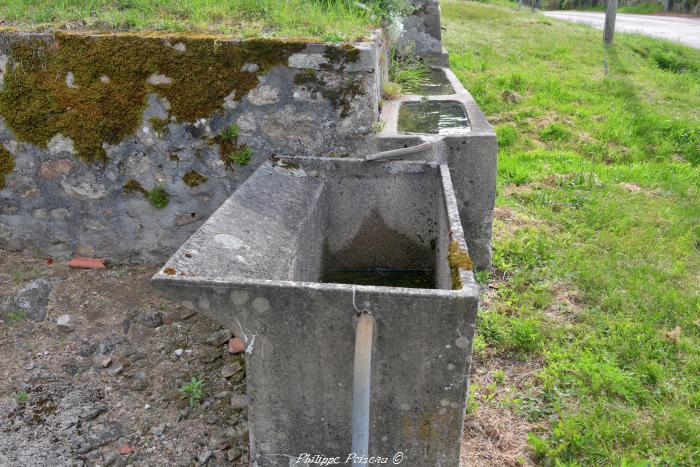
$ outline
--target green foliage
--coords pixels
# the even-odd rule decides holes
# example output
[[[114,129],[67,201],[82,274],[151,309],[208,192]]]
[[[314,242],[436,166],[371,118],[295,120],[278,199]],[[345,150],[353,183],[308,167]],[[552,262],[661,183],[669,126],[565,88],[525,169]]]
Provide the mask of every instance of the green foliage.
[[[25,391],[20,391],[17,395],[17,400],[20,402],[24,402],[28,400],[29,398],[29,396],[27,392]]]
[[[570,133],[568,129],[563,125],[557,122],[555,122],[540,131],[539,135],[542,140],[549,141],[562,141],[567,139],[570,137]]]
[[[165,189],[163,185],[156,184],[151,190],[147,192],[146,197],[153,206],[158,209],[162,209],[166,207],[169,203],[169,198],[170,196]]]
[[[193,376],[191,380],[187,383],[183,384],[179,389],[179,391],[182,395],[181,398],[187,400],[191,408],[198,404],[204,396],[204,391],[205,381],[202,379]]]
[[[151,30],[180,32],[193,31],[232,35],[241,38],[248,38],[257,36],[289,38],[298,37],[321,39],[336,42],[366,38],[367,32],[378,26],[381,19],[404,11],[409,3],[405,0],[369,0],[364,8],[351,0],[231,0],[216,2],[205,0],[65,0],[39,3],[35,0],[3,0],[0,4],[0,18],[4,19],[4,24],[31,30],[40,29],[47,24],[74,29],[79,25],[88,29],[139,30]]]
[[[398,94],[411,93],[415,93],[426,81],[426,77],[430,70],[425,64],[413,55],[403,56],[399,54],[395,49],[390,52],[389,77],[390,81],[396,85],[400,86],[400,92],[397,88]]]
[[[239,132],[239,127],[235,124],[231,124],[225,128],[220,137],[225,141],[233,142],[237,140]]]
[[[542,361],[542,369],[537,372],[538,387],[530,393],[519,390],[508,406],[515,414],[544,427],[530,436],[530,447],[542,465],[697,465],[700,448],[700,394],[696,376],[700,370],[700,337],[698,333],[700,254],[700,93],[700,51],[641,36],[621,34],[608,52],[609,74],[603,75],[600,31],[554,20],[545,25],[527,11],[454,0],[441,2],[452,68],[495,125],[499,144],[497,207],[510,215],[495,219],[492,280],[498,287],[490,292],[488,309],[480,311],[474,348],[480,359]],[[515,90],[524,97],[519,102],[503,100],[504,90]],[[679,335],[668,335],[678,325]]]
[[[11,320],[12,321],[21,321],[25,318],[26,314],[23,310],[20,310],[16,311],[10,311],[6,313],[7,318]]]
[[[243,147],[238,148],[228,156],[230,161],[239,165],[247,165],[250,161],[253,154],[252,149],[246,146],[241,146]]]
[[[496,132],[497,140],[499,148],[506,148],[512,146],[516,142],[518,138],[518,134],[517,130],[514,126],[510,125],[504,125],[496,128]]]

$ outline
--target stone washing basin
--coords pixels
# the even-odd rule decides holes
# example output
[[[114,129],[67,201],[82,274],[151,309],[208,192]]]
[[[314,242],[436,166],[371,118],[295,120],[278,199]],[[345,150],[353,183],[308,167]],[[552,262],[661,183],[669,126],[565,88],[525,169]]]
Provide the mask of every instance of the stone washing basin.
[[[401,451],[406,466],[457,466],[477,305],[477,288],[470,268],[450,175],[446,165],[421,162],[367,162],[359,159],[275,158],[262,164],[152,278],[155,285],[175,298],[192,302],[199,311],[224,325],[247,342],[246,357],[251,463],[258,466],[287,466],[305,452],[344,459],[352,452],[356,429],[353,384],[358,384],[353,367],[356,325],[361,316],[370,316],[375,326],[368,349],[371,357],[367,430],[369,455],[390,458]],[[399,279],[405,274],[423,273],[422,279],[405,288]],[[382,286],[330,282],[340,277],[344,282],[378,283]],[[400,278],[378,277],[389,271]]]

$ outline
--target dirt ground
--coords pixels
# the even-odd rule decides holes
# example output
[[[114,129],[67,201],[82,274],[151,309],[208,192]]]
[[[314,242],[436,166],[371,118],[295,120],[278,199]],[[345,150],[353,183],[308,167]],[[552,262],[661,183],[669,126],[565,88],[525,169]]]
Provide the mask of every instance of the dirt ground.
[[[230,335],[213,322],[169,300],[150,287],[149,280],[156,268],[122,267],[100,270],[72,270],[64,263],[47,264],[47,259],[30,258],[20,253],[9,254],[0,251],[0,303],[29,283],[41,278],[51,281],[52,287],[44,321],[35,322],[17,313],[0,313],[0,465],[214,465],[248,465],[248,434],[244,392],[244,372],[241,368],[240,355],[229,354],[226,343]],[[194,376],[205,381],[203,399],[191,409],[178,390]],[[65,314],[70,315],[70,324],[58,327],[56,319]]]
[[[0,312],[0,466],[114,465],[123,466],[181,465],[238,466],[248,465],[248,435],[244,372],[242,356],[228,353],[227,341],[231,334],[212,321],[168,299],[150,286],[149,280],[156,267],[112,267],[102,270],[69,269],[66,263],[0,251],[0,305],[30,283],[47,280],[51,285],[45,318],[39,322],[15,313]],[[498,407],[505,387],[516,389],[528,383],[534,370],[529,363],[500,361],[496,356],[475,356],[471,381],[476,390],[473,396],[476,409],[465,416],[465,435],[462,442],[461,467],[531,465],[526,453],[528,430],[534,427],[512,411]],[[205,380],[203,399],[191,408],[179,389],[194,377]],[[494,368],[503,368],[509,385],[492,385]],[[70,317],[70,323],[57,323],[64,314]]]

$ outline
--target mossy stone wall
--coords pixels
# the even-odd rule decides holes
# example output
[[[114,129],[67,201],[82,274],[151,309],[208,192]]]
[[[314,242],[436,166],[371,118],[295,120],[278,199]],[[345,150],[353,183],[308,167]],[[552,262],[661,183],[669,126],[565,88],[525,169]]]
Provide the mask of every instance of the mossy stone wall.
[[[83,253],[128,262],[157,262],[171,254],[230,194],[266,157],[292,155],[341,157],[360,152],[377,118],[383,49],[380,42],[336,45],[266,40],[232,41],[220,36],[130,34],[28,34],[0,31],[0,249],[27,249],[59,258]],[[315,76],[312,85],[295,79],[301,73]],[[224,137],[234,127],[235,139]]]

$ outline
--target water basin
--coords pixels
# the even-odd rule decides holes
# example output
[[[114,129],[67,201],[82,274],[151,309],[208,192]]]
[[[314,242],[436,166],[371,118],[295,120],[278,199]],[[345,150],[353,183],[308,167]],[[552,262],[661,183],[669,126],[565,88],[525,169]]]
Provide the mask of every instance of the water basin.
[[[416,94],[425,96],[434,95],[449,95],[455,92],[451,84],[443,70],[432,70],[425,76],[425,83],[417,90]]]
[[[400,105],[398,120],[398,132],[406,134],[426,134],[447,135],[461,133],[470,130],[470,123],[464,106],[456,101],[446,101],[424,100],[404,102]]]

